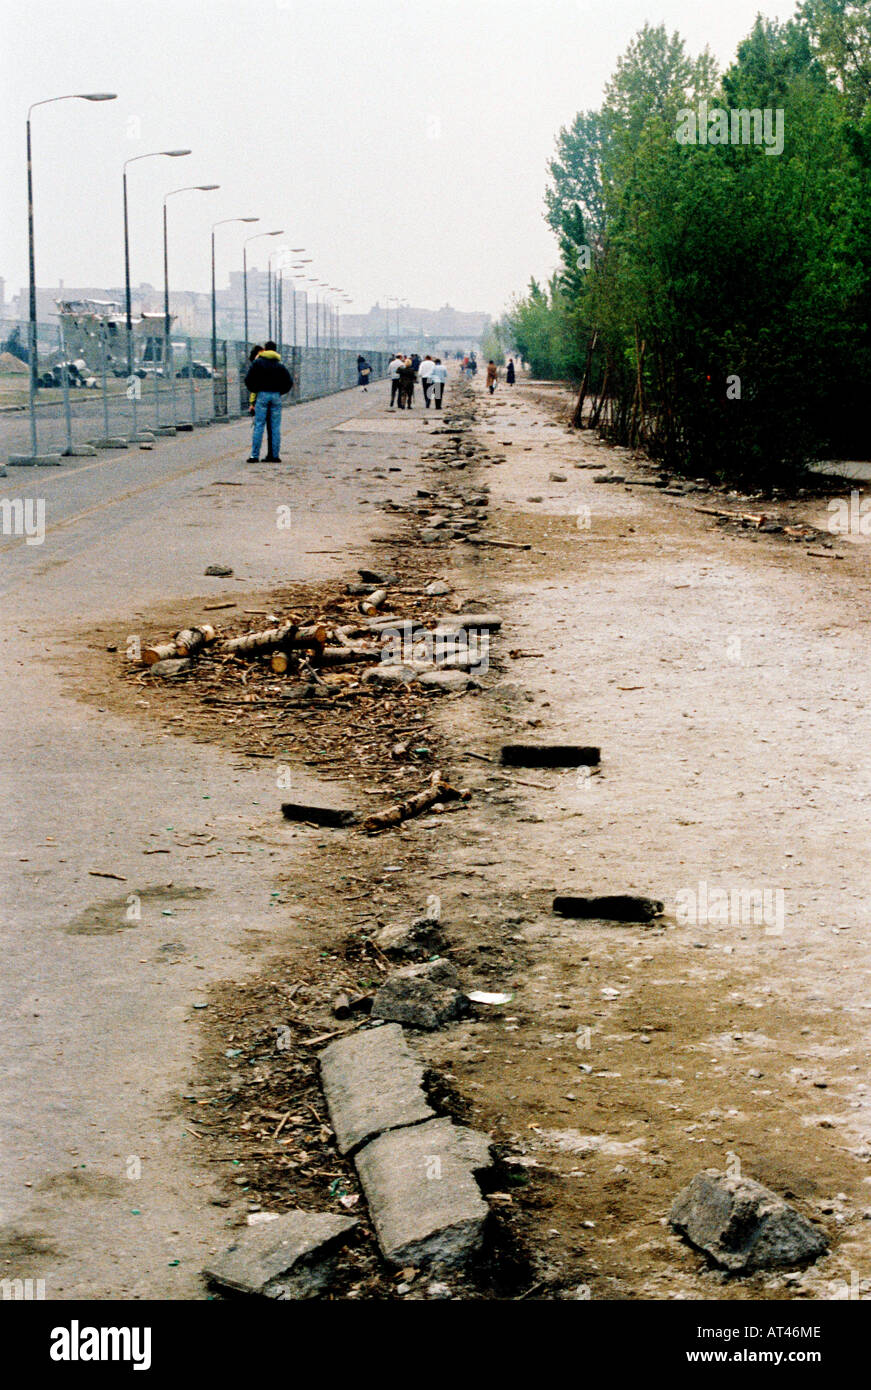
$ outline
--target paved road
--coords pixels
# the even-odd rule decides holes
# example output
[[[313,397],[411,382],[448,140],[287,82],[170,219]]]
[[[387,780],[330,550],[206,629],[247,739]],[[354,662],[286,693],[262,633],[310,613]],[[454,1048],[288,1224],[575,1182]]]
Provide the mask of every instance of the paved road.
[[[285,412],[284,466],[247,465],[248,424],[217,427],[159,443],[155,450],[71,461],[61,469],[9,470],[4,495],[45,499],[45,539],[40,546],[12,536],[0,540],[0,668],[6,717],[0,753],[3,972],[0,978],[3,1072],[0,1082],[0,1276],[46,1278],[46,1297],[201,1297],[198,1273],[206,1254],[222,1243],[225,1213],[209,1204],[211,1181],[189,1159],[196,1142],[186,1130],[175,1100],[188,1086],[208,982],[254,968],[245,947],[282,941],[271,894],[275,867],[292,862],[293,844],[275,812],[280,796],[265,765],[248,766],[227,752],[171,737],[158,725],[140,728],[74,698],[69,686],[86,657],[82,628],[102,625],[94,643],[124,642],[156,601],[189,594],[191,619],[200,614],[203,594],[217,599],[300,578],[322,578],[367,559],[366,542],[378,524],[378,501],[388,493],[397,499],[414,483],[413,465],[375,479],[370,469],[383,461],[383,435],[333,433],[343,420],[383,412],[382,392],[344,393]],[[232,580],[203,579],[205,566],[217,560],[233,566]],[[276,506],[290,504],[297,521],[289,532],[276,529]],[[141,917],[129,919],[130,893],[140,901]],[[423,427],[410,420],[396,427],[408,433]],[[196,831],[215,838],[198,849]]]

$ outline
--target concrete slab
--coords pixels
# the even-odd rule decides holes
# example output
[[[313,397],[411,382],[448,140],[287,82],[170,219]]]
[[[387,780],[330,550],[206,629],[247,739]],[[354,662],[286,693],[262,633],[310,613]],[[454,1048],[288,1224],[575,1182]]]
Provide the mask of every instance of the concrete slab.
[[[274,1221],[246,1230],[204,1270],[205,1277],[234,1291],[278,1299],[304,1299],[316,1296],[324,1290],[332,1274],[335,1255],[358,1223],[353,1219],[334,1214],[295,1210],[280,1216]]]
[[[489,1211],[473,1174],[490,1164],[488,1137],[454,1125],[447,1117],[383,1134],[365,1146],[354,1159],[384,1257],[398,1266],[413,1265],[442,1270],[463,1266],[481,1247]]]
[[[434,1113],[425,1098],[422,1088],[423,1068],[406,1043],[400,1024],[390,1024],[366,1030],[330,1044],[320,1055],[322,1085],[339,1150],[343,1154],[350,1153],[375,1136],[402,1126],[415,1125],[433,1117]]]

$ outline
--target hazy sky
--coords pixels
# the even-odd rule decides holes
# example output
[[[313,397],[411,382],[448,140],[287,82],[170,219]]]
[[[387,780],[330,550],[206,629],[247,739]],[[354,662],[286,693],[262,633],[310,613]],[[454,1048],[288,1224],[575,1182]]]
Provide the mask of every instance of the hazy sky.
[[[68,102],[38,109],[33,119],[38,284],[103,285],[123,283],[121,172],[124,159],[155,149],[189,146],[190,158],[144,160],[130,169],[133,280],[162,285],[162,195],[188,183],[220,183],[220,192],[184,194],[170,201],[171,284],[176,288],[208,289],[210,224],[218,218],[257,214],[259,226],[219,228],[219,286],[241,262],[241,235],[284,227],[288,245],[307,247],[320,277],[349,290],[358,311],[391,293],[418,305],[501,311],[510,295],[557,263],[554,241],[542,218],[546,168],[558,129],[581,108],[597,106],[616,60],[645,20],[680,30],[693,54],[708,43],[721,64],[729,60],[759,11],[785,19],[795,10],[792,0],[488,0],[108,0],[1,0],[0,98],[5,136],[0,151],[0,270],[10,296],[27,280],[25,117],[30,102],[72,91],[115,90],[119,100],[103,104]],[[265,248],[283,244],[277,239],[249,247],[253,264],[265,265]]]

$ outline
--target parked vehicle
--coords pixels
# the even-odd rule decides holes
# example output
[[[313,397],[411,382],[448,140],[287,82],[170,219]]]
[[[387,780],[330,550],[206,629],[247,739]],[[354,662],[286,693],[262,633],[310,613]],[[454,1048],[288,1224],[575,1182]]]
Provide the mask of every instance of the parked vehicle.
[[[192,364],[184,364],[181,369],[177,371],[176,377],[188,379],[191,375],[195,379],[211,379],[215,374],[210,364],[195,360]]]

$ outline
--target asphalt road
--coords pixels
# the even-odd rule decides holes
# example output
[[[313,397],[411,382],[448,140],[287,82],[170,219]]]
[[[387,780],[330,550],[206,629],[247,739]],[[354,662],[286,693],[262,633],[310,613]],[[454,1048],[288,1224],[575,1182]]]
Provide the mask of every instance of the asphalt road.
[[[158,443],[153,450],[71,460],[59,469],[10,469],[0,495],[45,503],[45,533],[41,545],[11,534],[0,537],[0,644],[4,710],[0,772],[2,895],[0,1013],[4,1064],[0,1078],[0,1277],[45,1278],[47,1297],[202,1297],[199,1273],[207,1254],[225,1242],[224,1213],[209,1204],[211,1181],[191,1160],[196,1144],[179,1111],[197,1050],[197,1023],[208,982],[253,969],[251,946],[282,942],[272,894],[276,861],[286,867],[295,851],[276,811],[280,795],[266,766],[245,765],[228,752],[169,736],[159,725],[135,726],[75,697],[71,684],[87,659],[87,640],[124,645],[154,604],[177,595],[195,622],[205,602],[301,578],[319,579],[365,561],[381,497],[399,498],[413,483],[413,463],[394,474],[370,475],[385,443],[398,452],[400,441],[333,433],[336,426],[359,415],[383,415],[383,391],[346,392],[285,411],[283,465],[247,465],[248,422],[207,429]],[[202,577],[212,561],[233,566],[231,580]],[[276,507],[290,505],[292,529],[276,529]],[[424,421],[406,421],[399,429],[422,430]],[[101,624],[96,640],[82,632]]]

